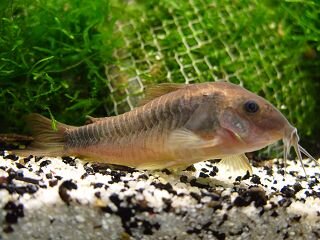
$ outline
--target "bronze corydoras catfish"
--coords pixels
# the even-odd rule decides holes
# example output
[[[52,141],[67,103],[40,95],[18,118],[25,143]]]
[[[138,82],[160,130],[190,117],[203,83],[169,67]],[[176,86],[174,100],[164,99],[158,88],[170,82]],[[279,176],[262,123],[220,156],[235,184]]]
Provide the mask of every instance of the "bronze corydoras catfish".
[[[294,146],[301,161],[301,151],[311,157],[298,143],[298,138],[296,130],[274,106],[264,99],[237,85],[225,82],[206,83],[185,85],[173,84],[163,84],[150,88],[142,105],[129,112],[114,117],[98,118],[91,118],[92,123],[81,127],[70,126],[57,122],[57,131],[52,130],[50,119],[33,113],[28,119],[29,125],[33,131],[35,139],[30,149],[24,150],[27,154],[56,156],[61,155],[72,155],[86,158],[96,162],[115,164],[146,169],[153,169],[179,167],[184,167],[200,161],[216,158],[221,158],[223,164],[252,172],[251,167],[244,153],[260,149],[281,139],[285,141],[285,158],[291,146]]]

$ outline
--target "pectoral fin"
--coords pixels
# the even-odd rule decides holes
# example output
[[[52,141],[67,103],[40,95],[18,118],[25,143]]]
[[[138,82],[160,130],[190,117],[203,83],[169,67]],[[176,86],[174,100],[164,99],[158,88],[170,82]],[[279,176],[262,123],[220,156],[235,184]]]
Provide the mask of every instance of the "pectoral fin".
[[[222,158],[220,162],[219,161],[219,165],[223,166],[224,168],[235,172],[239,171],[243,172],[247,172],[248,171],[251,176],[252,172],[252,168],[250,164],[248,159],[245,154],[240,154],[242,155],[233,155],[226,157]]]
[[[211,147],[215,146],[220,143],[220,139],[219,138],[215,138],[207,140],[205,140],[200,137],[188,129],[182,128],[183,129],[178,129],[173,131],[170,135],[169,137],[168,144],[169,147],[174,149],[178,148],[197,149]]]

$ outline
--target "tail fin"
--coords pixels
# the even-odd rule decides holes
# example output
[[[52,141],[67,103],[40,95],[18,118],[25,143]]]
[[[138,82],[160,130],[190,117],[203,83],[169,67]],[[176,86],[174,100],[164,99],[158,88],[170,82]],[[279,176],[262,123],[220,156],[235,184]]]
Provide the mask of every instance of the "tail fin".
[[[68,129],[74,128],[73,126],[69,126],[58,122],[54,125],[57,126],[54,128],[51,120],[39,114],[31,114],[26,117],[27,126],[31,131],[32,135],[34,139],[30,146],[27,149],[14,151],[14,153],[24,156],[30,155],[34,155],[43,156],[41,155],[50,156],[58,156],[64,154],[65,132]]]

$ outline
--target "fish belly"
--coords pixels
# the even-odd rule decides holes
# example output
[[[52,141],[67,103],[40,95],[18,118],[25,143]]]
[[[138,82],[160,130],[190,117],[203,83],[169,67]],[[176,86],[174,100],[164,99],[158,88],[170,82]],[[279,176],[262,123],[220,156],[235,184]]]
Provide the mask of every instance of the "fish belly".
[[[121,143],[121,140],[120,143],[114,143],[102,142],[97,144],[79,148],[74,148],[69,150],[70,154],[89,159],[95,162],[123,165],[133,167],[139,168],[152,169],[162,168],[175,164],[173,163],[177,160],[173,153],[168,150],[164,149],[159,142],[153,144],[143,143],[140,141],[130,143],[126,142]]]
[[[175,167],[179,168],[186,167],[192,164],[206,159],[202,152],[185,149],[177,149],[173,150],[166,147],[165,141],[161,139],[157,139],[157,141],[137,141],[130,143],[121,143],[115,144],[104,142],[92,145],[86,147],[70,149],[69,154],[85,158],[95,162],[121,165],[143,169],[148,169],[175,168]]]

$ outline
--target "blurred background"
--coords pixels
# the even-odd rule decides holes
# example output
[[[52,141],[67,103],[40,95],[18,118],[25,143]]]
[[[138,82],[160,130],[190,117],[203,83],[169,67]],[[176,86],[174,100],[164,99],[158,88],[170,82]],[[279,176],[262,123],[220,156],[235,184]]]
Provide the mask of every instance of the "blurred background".
[[[285,1],[267,0],[215,0],[191,0],[183,1],[161,0],[130,0],[126,1],[114,0],[0,0],[0,134],[17,133],[24,134],[24,123],[23,116],[32,112],[37,112],[62,122],[77,125],[83,125],[86,115],[99,116],[115,115],[133,109],[142,96],[145,86],[163,82],[191,83],[224,80],[239,84],[267,99],[283,112],[290,122],[297,127],[302,138],[302,144],[315,155],[320,155],[320,125],[320,90],[320,2],[316,0],[289,0]],[[276,154],[269,149],[263,154],[271,155]]]

